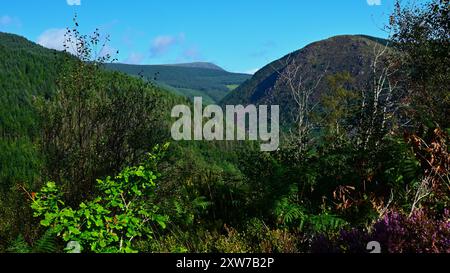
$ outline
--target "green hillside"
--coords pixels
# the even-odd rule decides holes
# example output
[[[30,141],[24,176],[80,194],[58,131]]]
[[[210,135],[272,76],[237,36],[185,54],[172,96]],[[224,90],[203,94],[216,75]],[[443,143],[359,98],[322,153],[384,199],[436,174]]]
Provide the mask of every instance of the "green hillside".
[[[9,234],[23,231],[27,226],[23,224],[30,216],[23,189],[37,189],[42,183],[42,179],[53,176],[48,170],[49,164],[55,167],[60,163],[51,163],[48,159],[52,151],[44,151],[56,137],[59,132],[53,130],[63,131],[66,124],[62,124],[62,116],[53,116],[52,112],[59,107],[69,107],[71,102],[66,106],[49,102],[55,98],[55,94],[61,94],[61,80],[67,79],[63,75],[68,68],[80,62],[75,57],[42,47],[19,36],[0,32],[0,197],[0,246]],[[141,80],[116,72],[107,71],[100,69],[93,80],[98,81],[98,85],[103,87],[97,94],[83,95],[89,102],[90,112],[96,111],[99,115],[92,120],[108,119],[113,129],[102,128],[112,133],[122,132],[125,136],[112,138],[112,143],[102,136],[101,144],[127,147],[125,151],[137,152],[141,149],[145,150],[168,136],[170,106],[187,101],[160,88],[144,84]],[[105,162],[102,175],[111,174],[115,172],[111,163],[114,158],[122,155],[113,153],[101,156]],[[132,126],[132,116],[139,116],[140,123]],[[126,155],[123,160],[129,164],[132,157]],[[115,107],[119,107],[122,116],[114,116],[114,112],[119,113]],[[134,127],[118,129],[123,125],[129,125]],[[119,122],[126,117],[128,122]],[[46,130],[46,125],[54,123]],[[64,112],[71,109],[59,109]],[[47,134],[49,139],[43,140]],[[57,160],[63,164],[64,160]],[[56,129],[57,125],[63,127]]]
[[[355,80],[351,88],[358,90],[363,89],[368,80],[370,65],[373,58],[374,48],[384,46],[387,41],[383,39],[360,35],[343,35],[316,42],[270,63],[254,74],[252,78],[241,85],[223,99],[222,104],[278,104],[282,110],[282,120],[289,123],[295,113],[295,103],[285,77],[292,69],[299,68],[296,77],[292,79],[295,87],[301,81],[304,86],[310,88],[318,82],[318,86],[310,98],[310,103],[313,105],[320,101],[324,94],[329,88],[326,77],[347,71]]]
[[[9,191],[14,184],[20,181],[32,181],[36,178],[38,157],[34,148],[33,140],[38,134],[36,110],[33,106],[33,98],[37,96],[49,97],[54,91],[57,72],[57,59],[63,55],[55,51],[49,50],[28,41],[20,36],[4,33],[0,33],[0,144],[1,148],[0,161],[0,175],[1,191]]]
[[[251,75],[236,73],[230,73],[212,64],[202,63],[194,63],[192,64],[168,65],[138,65],[116,64],[108,64],[107,68],[115,71],[119,71],[134,76],[141,76],[148,80],[153,81],[171,90],[175,93],[191,98],[195,96],[202,96],[206,103],[211,103],[218,102],[231,92],[228,86],[239,85],[251,77]]]
[[[28,133],[34,122],[32,118],[31,107],[30,108],[32,96],[41,95],[48,95],[53,92],[55,78],[57,73],[56,60],[60,54],[31,43],[22,37],[10,34],[0,33],[0,90],[1,94],[0,99],[0,124],[1,134],[3,137],[8,136],[13,138]]]
[[[269,64],[247,80],[248,75],[229,73],[212,64],[202,63],[160,66],[104,65],[112,60],[109,56],[97,58],[101,34],[82,35],[76,16],[73,28],[68,29],[77,54],[72,55],[46,49],[16,35],[0,33],[0,253],[179,253],[184,256],[182,269],[200,269],[186,264],[190,253],[265,253],[271,256],[286,253],[448,253],[450,249],[450,118],[450,57],[448,0],[433,0],[432,4],[416,9],[399,6],[390,19],[391,35],[388,49],[384,40],[360,35],[337,36],[311,44]],[[219,124],[184,108],[183,117],[191,116],[194,124],[204,123],[203,133],[214,130],[217,140],[189,140],[193,132],[189,120],[169,117],[175,104],[192,105],[186,96],[203,95],[206,101],[215,102],[228,93],[222,104],[279,104],[281,109],[282,130],[278,133],[276,110],[266,117],[261,106],[256,124],[260,140],[220,140],[231,127],[221,129]],[[170,136],[181,122],[187,140],[175,141]],[[279,144],[272,152],[263,151],[260,145],[269,141]],[[385,55],[375,53],[377,48],[386,49]],[[219,111],[212,120],[217,121],[222,116]],[[230,121],[246,121],[245,116]],[[267,32],[262,34],[273,39],[273,34]],[[270,140],[263,135],[270,129]],[[270,127],[263,123],[268,116]],[[299,34],[292,28],[293,38]],[[247,126],[250,136],[253,126]]]

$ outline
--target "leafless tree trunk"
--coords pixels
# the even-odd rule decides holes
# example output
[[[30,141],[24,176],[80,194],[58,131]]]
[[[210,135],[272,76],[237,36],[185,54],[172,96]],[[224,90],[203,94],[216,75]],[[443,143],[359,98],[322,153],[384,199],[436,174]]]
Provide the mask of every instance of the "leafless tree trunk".
[[[389,52],[389,45],[380,45],[376,44],[373,50],[373,60],[370,69],[371,77],[368,88],[361,91],[362,102],[361,103],[362,117],[360,121],[360,126],[363,130],[362,136],[360,142],[365,149],[368,149],[369,141],[374,140],[375,148],[379,145],[382,136],[389,130],[388,123],[395,115],[398,109],[398,105],[394,100],[394,94],[398,89],[398,81],[394,79],[393,75],[398,72],[393,63],[387,60]]]
[[[307,147],[308,143],[308,138],[314,125],[310,122],[310,117],[312,112],[318,104],[311,105],[311,97],[318,87],[326,73],[327,67],[313,85],[307,86],[307,84],[311,79],[301,73],[301,67],[290,54],[284,61],[280,61],[285,69],[281,71],[274,69],[278,74],[280,79],[280,83],[286,86],[290,92],[295,103],[296,109],[294,113],[293,119],[296,126],[296,132],[291,132],[290,137],[295,139],[290,140],[297,142],[300,152],[304,151]]]

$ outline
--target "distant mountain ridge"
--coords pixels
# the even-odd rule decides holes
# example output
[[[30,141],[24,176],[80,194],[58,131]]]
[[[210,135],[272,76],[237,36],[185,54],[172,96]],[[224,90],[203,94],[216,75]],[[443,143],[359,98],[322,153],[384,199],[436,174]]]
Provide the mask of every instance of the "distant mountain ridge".
[[[242,84],[220,102],[222,105],[233,104],[271,104],[280,105],[281,117],[282,121],[287,122],[291,121],[295,114],[296,106],[289,87],[286,83],[285,77],[289,70],[294,66],[298,67],[297,78],[293,79],[294,86],[301,80],[303,84],[310,87],[318,83],[315,93],[312,95],[310,103],[313,104],[317,103],[328,88],[326,77],[341,72],[348,72],[355,80],[352,87],[355,89],[362,89],[367,82],[370,67],[375,47],[382,48],[387,44],[387,40],[379,38],[363,35],[341,35],[312,43],[301,49],[293,52],[267,65],[255,73],[253,77]]]
[[[170,64],[164,64],[162,65],[169,66],[183,67],[198,68],[212,69],[215,70],[226,71],[226,70],[219,66],[213,63],[207,62],[191,62],[193,63],[188,63]]]
[[[211,63],[194,63],[167,65],[135,65],[116,63],[112,64],[107,64],[106,68],[112,70],[122,72],[134,76],[140,76],[147,80],[152,81],[173,92],[179,95],[187,97],[191,99],[196,96],[202,96],[205,103],[218,103],[235,88],[252,77],[249,74],[235,73],[228,72],[218,66]]]

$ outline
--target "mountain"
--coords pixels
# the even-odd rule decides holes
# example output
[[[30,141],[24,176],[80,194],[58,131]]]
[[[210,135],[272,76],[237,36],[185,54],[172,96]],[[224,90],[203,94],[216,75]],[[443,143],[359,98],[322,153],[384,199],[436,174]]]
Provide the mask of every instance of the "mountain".
[[[60,74],[61,62],[67,55],[62,52],[46,48],[17,35],[0,32],[0,152],[0,195],[11,188],[17,182],[31,182],[36,180],[41,167],[40,165],[41,159],[36,148],[36,142],[41,134],[38,115],[35,102],[35,97],[51,98],[56,90],[56,82]],[[171,105],[187,101],[183,98],[172,94],[159,88],[152,88],[147,91],[152,93],[161,101],[161,105]],[[136,78],[116,72],[106,71],[102,76],[118,79],[121,85],[116,87],[120,90],[125,90],[137,81]],[[156,109],[169,118],[169,113],[166,106]],[[3,218],[3,212],[0,208],[0,218]],[[0,235],[3,227],[0,223]],[[3,205],[0,199],[0,207]]]
[[[363,88],[367,82],[375,47],[382,48],[388,41],[378,38],[361,35],[342,35],[313,43],[265,66],[255,74],[252,78],[245,82],[222,100],[221,104],[225,105],[230,104],[271,104],[280,105],[281,120],[285,122],[291,122],[296,108],[290,88],[286,80],[286,75],[298,68],[298,74],[291,80],[295,87],[301,80],[303,85],[309,88],[318,84],[308,103],[315,104],[320,100],[322,95],[328,88],[326,77],[341,72],[349,72],[355,80],[351,87],[357,90]]]
[[[215,64],[207,62],[194,62],[192,63],[188,63],[172,64],[167,66],[171,66],[181,67],[200,68],[211,69],[216,70],[225,71],[224,69],[219,66],[218,66]]]
[[[34,43],[20,36],[0,32],[0,220],[0,253],[3,249],[4,244],[27,229],[27,222],[30,216],[30,203],[22,192],[36,190],[42,185],[43,179],[48,179],[45,166],[52,153],[39,149],[43,133],[41,122],[45,122],[46,118],[41,119],[38,110],[37,98],[49,99],[53,97],[57,89],[57,82],[60,78],[62,68],[67,70],[68,58],[66,53],[48,49]],[[117,129],[116,125],[110,127],[122,132],[122,141],[129,136],[136,139],[130,139],[127,145],[127,149],[146,149],[154,145],[153,138],[165,138],[169,131],[170,110],[175,104],[186,103],[186,99],[172,94],[163,90],[142,84],[138,79],[121,73],[108,71],[100,71],[96,76],[97,82],[112,83],[103,86],[109,86],[114,92],[107,90],[96,99],[102,99],[104,103],[97,103],[103,107],[109,105],[120,104],[124,111],[106,111],[102,116],[108,115],[112,117],[115,112],[127,119],[129,125],[132,118],[125,113],[128,108],[128,113],[137,112],[136,117],[143,119],[137,122],[148,128],[132,130],[138,127],[131,126],[130,130]],[[138,105],[144,97],[149,98],[140,105],[142,109],[136,109],[130,106]],[[116,173],[112,168],[104,168],[108,175]],[[59,161],[64,161],[71,156],[63,156]],[[104,156],[108,166],[110,156]],[[148,143],[139,143],[138,138]],[[120,139],[112,137],[114,143]],[[67,121],[64,126],[71,126]],[[96,108],[97,113],[103,110]],[[120,121],[119,126],[126,123]],[[150,124],[149,120],[156,121]],[[149,93],[147,97],[143,92]],[[48,115],[49,120],[53,119]]]
[[[36,142],[39,136],[39,122],[34,100],[37,96],[49,97],[55,92],[55,83],[58,72],[57,58],[64,55],[62,53],[42,47],[19,36],[0,32],[0,169],[0,218],[5,219],[0,222],[0,242],[4,235],[11,231],[13,223],[20,223],[23,213],[18,216],[10,213],[11,211],[19,213],[18,204],[21,200],[16,193],[18,184],[28,186],[38,182],[43,158],[38,154]]]
[[[191,63],[187,64],[165,65],[139,65],[117,64],[108,64],[107,68],[111,70],[122,72],[134,76],[141,76],[145,79],[156,82],[159,85],[175,93],[192,99],[195,96],[202,96],[205,103],[216,103],[223,99],[227,94],[246,80],[250,79],[251,75],[245,74],[227,72],[221,68],[211,63]]]
[[[16,35],[4,33],[0,33],[0,132],[3,137],[7,136],[12,138],[24,134],[30,134],[34,123],[32,105],[32,97],[39,95],[47,96],[54,91],[54,85],[57,73],[57,67],[56,63],[58,56],[62,56],[62,53],[48,49],[31,42],[24,38]]]

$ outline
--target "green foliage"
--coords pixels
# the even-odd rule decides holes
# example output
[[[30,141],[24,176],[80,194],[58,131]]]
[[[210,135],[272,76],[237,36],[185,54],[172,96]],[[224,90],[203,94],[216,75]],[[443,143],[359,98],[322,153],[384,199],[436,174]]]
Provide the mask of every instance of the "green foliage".
[[[37,103],[42,125],[41,152],[46,155],[45,166],[45,173],[51,180],[59,182],[70,194],[69,203],[73,205],[91,191],[97,177],[102,177],[116,173],[126,166],[136,164],[141,158],[144,153],[144,147],[152,146],[168,136],[163,130],[164,126],[163,118],[166,117],[159,108],[164,106],[163,94],[157,95],[158,90],[138,79],[133,79],[117,73],[107,73],[102,68],[103,63],[111,61],[111,57],[98,55],[94,50],[101,46],[100,35],[97,31],[89,36],[79,34],[77,24],[73,29],[67,30],[76,42],[76,55],[78,59],[67,57],[62,64],[57,83],[57,89],[55,95],[49,99],[41,98]],[[66,41],[66,47],[71,47],[70,41]]]
[[[53,233],[62,238],[65,242],[78,241],[85,251],[100,252],[136,252],[133,248],[133,240],[140,238],[151,240],[154,228],[151,224],[155,223],[164,229],[168,220],[167,216],[158,213],[159,207],[155,204],[153,199],[156,187],[155,182],[160,175],[155,168],[169,145],[165,145],[162,147],[156,146],[153,152],[147,155],[147,160],[139,166],[126,168],[114,178],[108,177],[103,180],[99,180],[97,185],[101,194],[92,200],[82,202],[77,210],[65,205],[62,194],[54,182],[48,182],[44,188],[37,194],[32,204],[35,217],[44,217],[40,222],[42,226],[50,228]]]
[[[303,226],[306,216],[304,212],[304,209],[299,205],[295,203],[291,203],[288,198],[283,198],[277,202],[275,208],[274,212],[277,217],[279,223],[283,224],[284,225],[290,225],[294,223],[300,221],[300,225]]]
[[[19,235],[11,244],[6,251],[12,253],[54,253],[58,251],[58,246],[53,233],[47,230],[42,237],[38,239],[35,243],[31,245],[27,243],[22,235]]]
[[[297,229],[297,230],[314,234],[319,233],[331,232],[332,233],[338,231],[349,224],[346,221],[326,211],[316,215],[307,212],[298,199],[298,191],[294,186],[291,190],[290,195],[282,198],[275,203],[274,214],[280,227]]]
[[[54,253],[58,251],[58,247],[55,236],[51,231],[46,231],[43,236],[36,241],[33,245],[31,253]]]
[[[392,34],[391,40],[396,48],[402,53],[395,60],[404,68],[402,80],[405,89],[409,90],[412,102],[407,109],[409,116],[413,115],[420,123],[424,123],[431,127],[437,124],[442,128],[450,127],[449,119],[450,113],[450,68],[449,64],[450,60],[450,47],[449,0],[429,0],[419,3],[403,3],[397,1],[395,11],[392,16],[389,28]]]
[[[178,142],[170,148],[157,146],[151,154],[145,154],[145,148],[166,139],[170,120],[166,115],[173,104],[188,102],[139,79],[102,69],[106,59],[92,60],[93,48],[100,43],[98,33],[90,37],[71,30],[83,46],[78,47],[78,59],[41,48],[15,36],[0,34],[0,45],[14,57],[0,52],[5,61],[0,64],[0,107],[0,174],[0,241],[9,243],[10,247],[1,246],[0,250],[20,253],[61,251],[67,242],[80,242],[84,252],[283,252],[309,252],[314,237],[338,241],[329,246],[350,245],[341,251],[364,251],[368,238],[363,235],[382,219],[390,223],[399,217],[384,217],[389,210],[399,211],[402,220],[393,226],[401,236],[411,210],[426,207],[427,217],[420,217],[433,230],[432,219],[448,219],[439,216],[448,206],[448,178],[448,135],[445,130],[435,129],[437,124],[447,124],[448,41],[443,39],[448,36],[448,0],[432,0],[421,10],[398,9],[392,20],[395,46],[400,52],[381,61],[400,72],[390,74],[383,85],[373,81],[377,73],[369,69],[374,46],[386,46],[386,41],[363,36],[339,36],[310,46],[289,56],[298,61],[306,88],[310,87],[331,60],[327,81],[321,81],[311,98],[311,105],[319,103],[310,119],[314,127],[304,143],[289,131],[289,119],[294,110],[289,89],[279,76],[290,64],[276,62],[264,68],[225,99],[226,103],[278,103],[287,107],[284,114],[285,129],[280,150],[272,153],[260,152],[256,142]],[[156,79],[158,85],[171,85],[181,93],[206,94],[213,102],[236,83],[227,81],[231,75],[219,70],[181,67],[147,67],[144,77],[150,77],[156,68],[162,73]],[[399,88],[412,91],[412,98],[397,92],[387,99],[386,84],[401,81]],[[135,66],[107,65],[107,69],[118,70],[138,76]],[[34,216],[39,217],[40,225],[34,223],[27,200],[31,200]],[[445,235],[449,226],[443,220],[439,227]],[[52,75],[46,75],[45,65],[51,65]],[[43,181],[50,181],[41,190],[34,193]],[[421,110],[412,116],[409,108]],[[56,53],[58,63],[49,57]],[[416,229],[411,228],[411,237],[415,236]],[[419,132],[408,134],[417,127]],[[49,231],[42,235],[42,227]]]
[[[318,111],[321,107],[316,107],[320,102],[325,94],[329,93],[329,87],[326,77],[338,73],[350,73],[354,80],[346,89],[357,90],[364,90],[369,80],[369,71],[373,56],[373,47],[386,45],[387,41],[382,39],[361,35],[342,35],[315,42],[299,50],[292,52],[278,60],[272,62],[261,69],[249,80],[242,84],[225,97],[221,103],[223,105],[251,104],[260,105],[266,104],[279,105],[282,110],[280,114],[280,122],[284,125],[292,125],[298,112],[297,105],[292,95],[292,87],[299,88],[303,90],[314,89],[308,101],[310,108]],[[288,72],[296,71],[295,76]],[[289,77],[293,85],[289,84]]]
[[[19,235],[13,243],[8,248],[6,251],[12,253],[30,253],[31,251],[30,247],[22,235]]]
[[[348,222],[334,215],[328,214],[329,213],[325,213],[317,215],[312,215],[308,216],[307,221],[307,222],[310,226],[310,229],[314,231],[314,233],[334,233],[338,231],[347,226],[348,226]]]
[[[22,233],[31,230],[29,207],[24,201],[20,187],[35,188],[39,183],[39,179],[42,162],[42,157],[36,149],[36,139],[39,134],[39,121],[36,110],[33,105],[35,97],[40,96],[47,97],[54,92],[59,60],[63,55],[30,42],[19,36],[0,32],[0,162],[0,224],[0,241],[6,242]]]
[[[32,224],[32,215],[24,189],[30,192],[36,191],[46,179],[56,181],[73,197],[67,202],[75,206],[92,189],[96,178],[114,174],[126,166],[137,164],[145,152],[145,148],[164,141],[168,137],[169,113],[165,110],[184,100],[172,95],[166,91],[144,83],[138,79],[116,73],[104,71],[101,65],[95,66],[79,62],[71,55],[42,47],[16,35],[0,33],[0,135],[0,218],[0,239],[5,242],[21,233],[26,233],[27,237],[34,238],[36,233]],[[81,107],[75,107],[75,91],[80,86],[83,99]],[[83,122],[77,125],[74,117],[83,112],[82,118],[76,119]],[[77,131],[78,125],[87,126]],[[78,150],[76,143],[81,143]]]
[[[346,134],[356,127],[355,117],[359,109],[359,94],[354,90],[349,89],[351,85],[355,82],[354,78],[347,72],[343,72],[335,75],[331,75],[327,78],[330,90],[329,92],[323,95],[321,105],[323,110],[316,115],[320,115],[318,123],[325,128],[327,135],[336,139],[340,137],[347,137]]]

